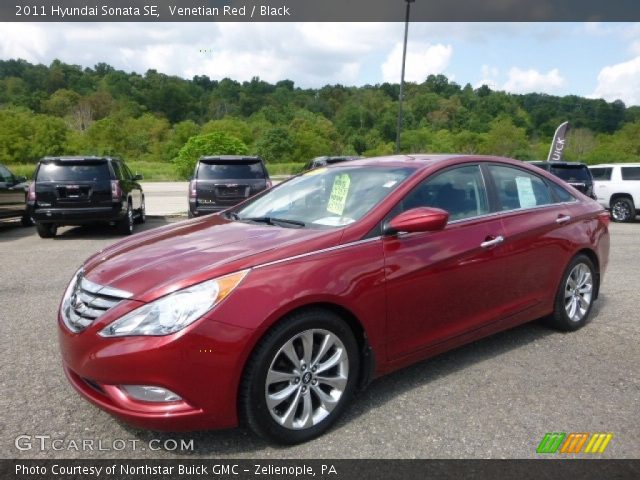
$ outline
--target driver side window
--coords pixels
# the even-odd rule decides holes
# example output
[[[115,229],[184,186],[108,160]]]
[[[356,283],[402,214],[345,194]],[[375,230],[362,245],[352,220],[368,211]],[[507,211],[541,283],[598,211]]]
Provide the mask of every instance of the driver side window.
[[[489,213],[487,194],[479,165],[469,165],[450,169],[430,177],[414,188],[401,203],[401,208],[397,213],[419,207],[432,207],[439,208],[448,212],[450,221],[461,220]]]

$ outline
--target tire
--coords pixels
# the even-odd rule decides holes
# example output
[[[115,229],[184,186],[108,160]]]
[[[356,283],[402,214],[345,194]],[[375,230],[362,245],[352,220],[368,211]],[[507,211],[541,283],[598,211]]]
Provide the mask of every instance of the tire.
[[[26,213],[22,216],[21,221],[21,225],[24,227],[30,227],[34,225],[34,222],[31,216],[27,213]]]
[[[127,209],[125,217],[117,223],[117,228],[118,232],[124,235],[131,235],[133,232],[134,220],[133,215],[133,211],[129,202]]]
[[[360,360],[357,342],[349,326],[335,313],[322,309],[310,309],[286,317],[263,337],[246,366],[239,393],[239,407],[242,420],[258,435],[281,444],[296,444],[310,440],[320,435],[330,428],[345,410],[354,393],[359,372]]]
[[[146,213],[145,200],[143,196],[142,199],[142,203],[140,208],[138,212],[138,215],[135,220],[135,223],[140,224],[144,224],[146,221]]]
[[[628,198],[623,197],[619,197],[614,200],[611,204],[610,214],[613,221],[618,222],[629,222],[635,219],[636,213],[634,204],[632,200]]]
[[[579,254],[570,262],[564,273],[556,294],[553,314],[546,320],[549,325],[561,331],[574,331],[584,326],[588,320],[592,307],[597,287],[596,283],[597,279],[595,268],[591,260],[585,255]]]
[[[57,230],[57,225],[49,223],[36,223],[36,227],[38,235],[42,238],[52,238],[56,236]]]

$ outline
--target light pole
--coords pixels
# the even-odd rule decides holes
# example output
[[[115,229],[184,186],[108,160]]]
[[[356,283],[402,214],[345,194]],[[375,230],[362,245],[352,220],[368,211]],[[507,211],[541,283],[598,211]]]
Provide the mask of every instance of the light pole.
[[[406,4],[405,26],[404,35],[403,53],[402,60],[401,78],[399,94],[399,105],[397,125],[396,146],[396,153],[400,153],[400,140],[403,118],[403,100],[404,84],[405,68],[408,32],[409,19],[410,15],[410,4],[416,0],[405,0]]]

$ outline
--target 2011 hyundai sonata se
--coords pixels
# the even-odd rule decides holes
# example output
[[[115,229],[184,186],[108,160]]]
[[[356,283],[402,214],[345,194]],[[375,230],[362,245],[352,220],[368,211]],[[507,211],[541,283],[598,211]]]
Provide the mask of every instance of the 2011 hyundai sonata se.
[[[242,421],[258,433],[283,444],[310,440],[328,429],[343,412],[355,390],[377,376],[498,331],[542,317],[561,330],[576,330],[586,323],[607,265],[609,247],[608,216],[596,202],[542,170],[517,161],[495,157],[417,155],[365,159],[307,172],[222,213],[151,230],[111,246],[88,259],[69,284],[59,309],[59,334],[65,372],[73,386],[95,405],[129,422],[151,429],[178,430],[233,427]]]

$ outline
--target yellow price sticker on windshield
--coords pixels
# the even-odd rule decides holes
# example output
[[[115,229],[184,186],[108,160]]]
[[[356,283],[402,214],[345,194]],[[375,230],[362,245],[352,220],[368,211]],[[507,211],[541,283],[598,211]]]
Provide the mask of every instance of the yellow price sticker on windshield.
[[[344,211],[349,190],[350,184],[350,178],[348,174],[339,174],[334,180],[330,196],[326,210],[337,215],[342,215]]]

